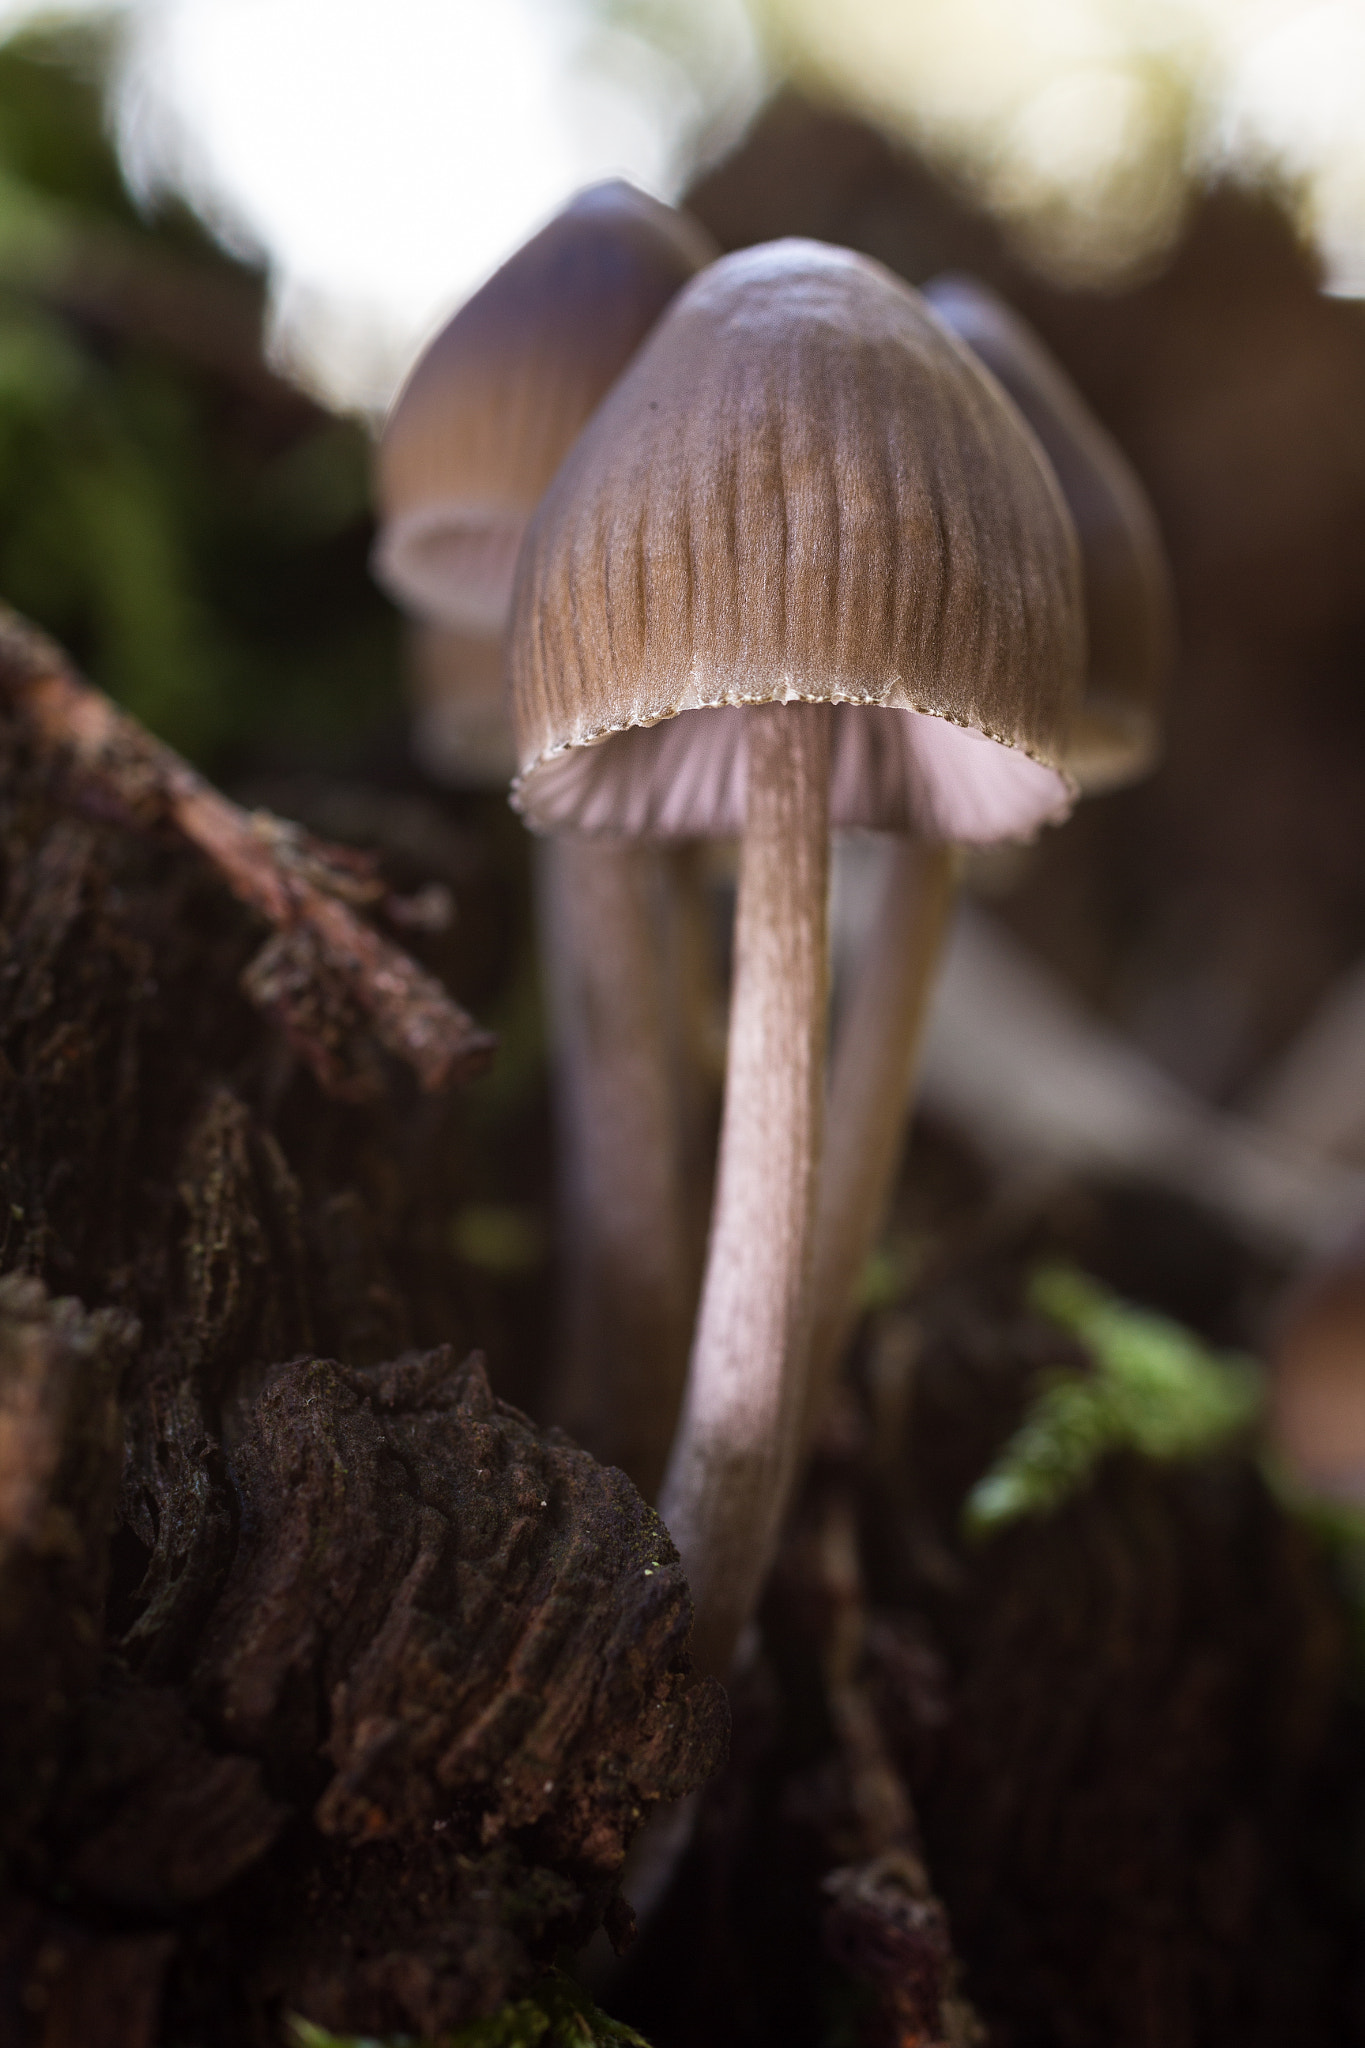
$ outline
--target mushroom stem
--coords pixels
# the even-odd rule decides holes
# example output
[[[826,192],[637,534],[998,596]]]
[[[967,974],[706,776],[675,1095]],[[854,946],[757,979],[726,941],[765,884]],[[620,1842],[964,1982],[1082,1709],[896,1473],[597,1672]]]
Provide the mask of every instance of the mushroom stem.
[[[747,791],[734,943],[734,967],[720,1154],[705,1277],[682,1413],[660,1499],[660,1512],[681,1554],[694,1601],[693,1659],[700,1672],[724,1675],[757,1600],[773,1553],[796,1461],[809,1337],[810,1271],[822,1122],[827,990],[828,799],[831,715],[829,705],[772,704],[752,709],[746,721]]]
[[[897,837],[886,851],[876,909],[834,1051],[826,1111],[826,1139],[818,1193],[811,1347],[806,1398],[805,1439],[814,1431],[827,1400],[856,1317],[858,1283],[883,1223],[904,1141],[929,998],[955,894],[956,857],[953,848]]]
[[[650,1499],[662,1476],[685,1379],[694,1281],[672,1067],[672,1048],[658,923],[665,878],[658,851],[624,840],[564,837],[542,841],[537,878],[548,999],[554,1030],[565,1295],[558,1386],[551,1402],[557,1419],[605,1461],[620,1465]]]
[[[714,942],[705,842],[693,840],[666,847],[664,855],[668,882],[667,989],[673,1028],[682,1179],[687,1215],[687,1263],[692,1282],[688,1316],[689,1337],[706,1250],[725,1072],[727,989]]]

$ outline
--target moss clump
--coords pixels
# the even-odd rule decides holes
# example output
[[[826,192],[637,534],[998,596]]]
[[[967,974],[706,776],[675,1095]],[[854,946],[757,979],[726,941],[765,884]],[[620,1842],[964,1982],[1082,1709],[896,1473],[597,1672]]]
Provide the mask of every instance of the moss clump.
[[[555,1970],[538,1983],[527,1997],[504,2004],[497,2013],[441,2037],[439,2042],[419,2043],[409,2036],[371,2037],[338,2036],[295,2015],[291,2019],[292,2048],[648,2048],[648,2044],[632,2029],[602,2013],[570,1978]]]
[[[1212,1352],[1180,1324],[1122,1301],[1097,1282],[1069,1266],[1046,1266],[1034,1273],[1027,1293],[1028,1305],[1078,1339],[1090,1355],[1091,1369],[1048,1374],[1019,1428],[968,1497],[965,1512],[969,1529],[984,1534],[1023,1516],[1049,1513],[1081,1489],[1107,1454],[1127,1449],[1161,1462],[1206,1455],[1254,1424],[1263,1399],[1260,1375],[1250,1358]]]

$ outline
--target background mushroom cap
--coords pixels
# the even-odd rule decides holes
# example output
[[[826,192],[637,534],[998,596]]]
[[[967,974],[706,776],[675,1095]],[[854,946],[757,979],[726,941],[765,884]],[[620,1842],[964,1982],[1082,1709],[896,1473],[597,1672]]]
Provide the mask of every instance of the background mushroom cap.
[[[1079,537],[1087,617],[1088,665],[1084,694],[1067,749],[1067,766],[1087,793],[1120,786],[1148,772],[1159,750],[1161,713],[1173,660],[1175,640],[1171,575],[1155,513],[1131,464],[1033,330],[995,293],[974,278],[947,274],[924,286],[925,296],[945,323],[985,362],[1033,429],[1058,478]]]
[[[716,245],[696,221],[615,179],[587,189],[509,259],[451,319],[422,354],[394,403],[377,453],[377,490],[382,526],[374,557],[374,573],[399,603],[414,612],[470,632],[498,633],[505,623],[515,559],[526,520],[579,431],[679,287],[716,254]]]
[[[532,824],[549,829],[728,832],[743,822],[743,723],[721,707],[819,700],[851,708],[836,721],[832,823],[914,827],[951,838],[1008,836],[1067,808],[1064,748],[1082,682],[1084,629],[1077,541],[1057,482],[1012,404],[913,290],[872,260],[810,241],[789,240],[739,252],[716,262],[684,289],[573,449],[530,523],[517,574],[510,660],[520,762],[516,799]]]

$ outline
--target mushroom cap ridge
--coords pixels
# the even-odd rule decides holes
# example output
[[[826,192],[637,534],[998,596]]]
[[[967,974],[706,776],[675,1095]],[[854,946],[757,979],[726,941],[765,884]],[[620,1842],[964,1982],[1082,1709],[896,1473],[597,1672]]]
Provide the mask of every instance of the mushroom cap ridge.
[[[375,574],[399,601],[416,612],[468,630],[501,630],[522,527],[579,431],[679,287],[718,252],[699,222],[617,179],[584,190],[520,249],[453,315],[420,355],[390,411],[377,454],[377,491],[382,528],[375,554]]]
[[[820,243],[791,239],[723,257],[685,287],[580,438],[531,521],[517,570],[510,663],[520,764],[515,798],[532,823],[577,823],[556,766],[575,750],[600,748],[592,829],[611,829],[612,753],[647,775],[650,752],[639,732],[699,709],[802,700],[921,713],[1002,743],[1050,771],[1051,809],[1067,801],[1061,771],[1085,661],[1077,540],[1056,480],[1030,431],[994,382],[911,288],[873,261]],[[734,830],[694,813],[663,822],[664,830]],[[838,814],[836,823],[896,823],[896,819]]]
[[[1081,708],[1072,731],[1067,764],[1087,792],[1119,787],[1149,771],[1159,750],[1162,707],[1174,658],[1175,636],[1171,574],[1155,512],[1131,464],[1032,328],[1001,298],[975,278],[948,273],[924,286],[925,297],[953,332],[970,345],[1024,415],[1052,465],[1075,523],[1080,543],[1087,618],[1088,670]]]

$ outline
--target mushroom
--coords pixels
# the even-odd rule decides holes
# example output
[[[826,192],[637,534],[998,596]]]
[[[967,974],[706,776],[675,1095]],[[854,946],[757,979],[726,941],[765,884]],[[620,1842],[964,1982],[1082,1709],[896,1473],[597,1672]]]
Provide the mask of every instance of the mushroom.
[[[515,562],[525,524],[579,431],[680,286],[717,253],[701,224],[619,179],[588,187],[518,251],[456,312],[423,351],[389,413],[378,452],[377,483],[381,526],[372,561],[376,577],[404,609],[472,634],[501,637],[507,621]]]
[[[1061,754],[1083,658],[1077,543],[1055,482],[1016,413],[908,286],[868,258],[797,239],[723,257],[686,286],[574,447],[530,524],[517,572],[509,666],[521,767],[513,798],[535,829],[664,838],[738,833],[741,851],[722,1135],[707,1260],[684,1402],[659,1503],[694,1592],[694,1656],[702,1670],[724,1673],[763,1583],[796,1462],[809,1338],[811,1257],[824,1090],[828,841],[831,825],[925,830],[969,840],[1006,810],[1021,831],[1069,805]]]
[[[487,645],[505,630],[513,566],[526,521],[580,429],[679,286],[717,252],[698,223],[617,180],[588,189],[507,262],[437,335],[411,373],[386,424],[378,455],[379,532],[373,570],[398,601],[427,623],[418,674],[420,758],[444,780],[466,780],[495,766],[504,749],[490,712]],[[559,1418],[652,1494],[663,1466],[655,1393],[642,1391],[640,1361],[648,1359],[669,1403],[680,1397],[695,1276],[686,1217],[666,982],[656,923],[670,883],[656,852],[616,843],[546,844],[537,863],[537,895],[555,1064],[564,1296],[559,1383],[550,1396]]]
[[[1088,651],[1083,695],[1067,739],[1064,766],[1084,794],[1114,789],[1146,773],[1155,759],[1174,640],[1170,575],[1155,516],[1131,465],[1032,330],[996,295],[971,278],[950,276],[932,281],[923,293],[939,317],[995,377],[1037,438],[1061,488],[1080,540]],[[871,942],[842,1019],[830,1088],[830,1144],[821,1181],[809,1422],[818,1416],[855,1321],[857,1283],[881,1228],[902,1147],[925,1012],[954,895],[953,860],[947,846],[902,839],[885,854]],[[1000,837],[1016,837],[1014,823],[1002,813]]]
[[[1122,451],[1031,327],[988,287],[971,277],[949,274],[928,282],[923,293],[945,324],[966,344],[1002,385],[1038,439],[1060,484],[1080,540],[1087,629],[1087,669],[1082,699],[1067,744],[1067,768],[1087,796],[1127,785],[1152,769],[1160,749],[1163,710],[1175,648],[1172,578],[1158,523],[1143,485]]]

